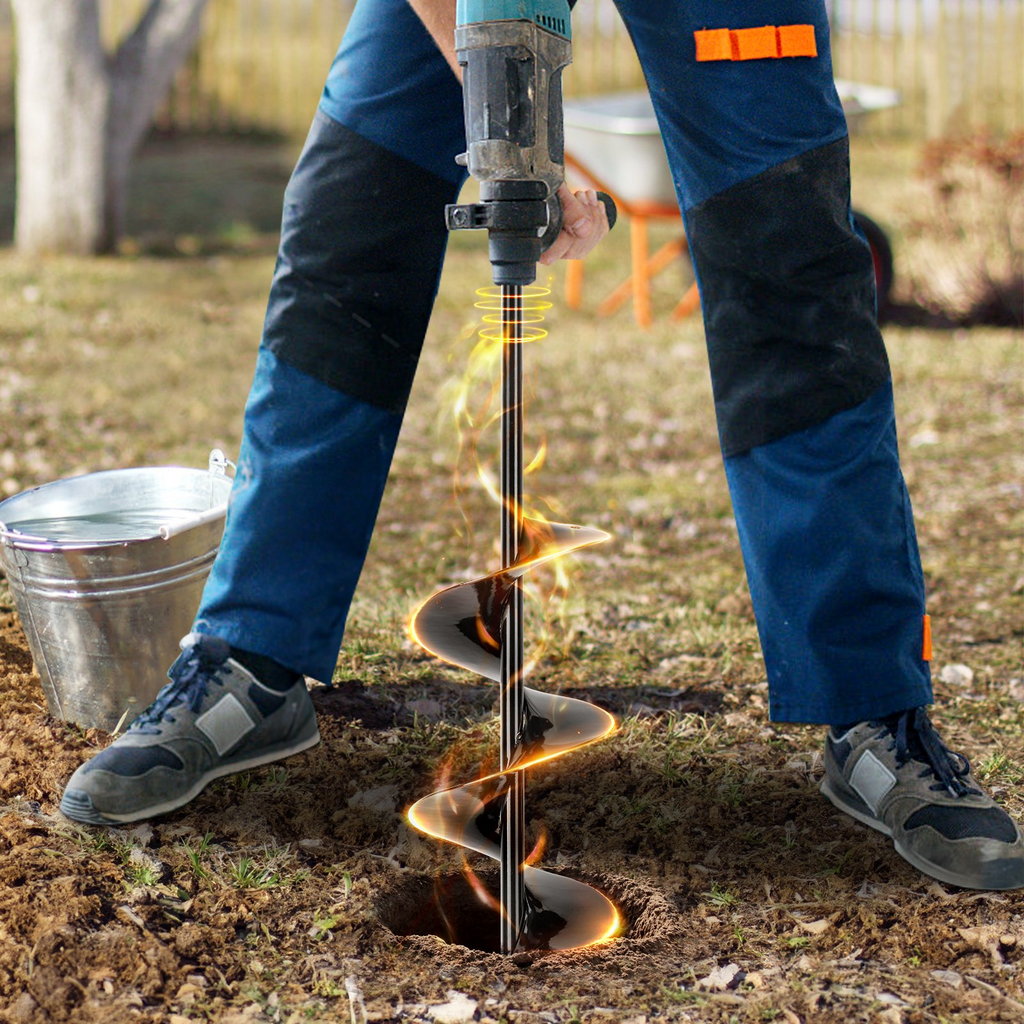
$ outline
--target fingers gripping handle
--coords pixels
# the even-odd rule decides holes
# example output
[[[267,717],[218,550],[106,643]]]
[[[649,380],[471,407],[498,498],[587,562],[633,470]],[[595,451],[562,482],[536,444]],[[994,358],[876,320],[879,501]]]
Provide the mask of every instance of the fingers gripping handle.
[[[557,195],[553,193],[547,200],[547,208],[548,224],[541,237],[540,252],[544,252],[553,244],[561,231],[563,222],[562,215],[562,207]],[[607,193],[600,191],[596,195],[605,208],[609,230],[613,228],[617,220],[617,207],[612,197]]]

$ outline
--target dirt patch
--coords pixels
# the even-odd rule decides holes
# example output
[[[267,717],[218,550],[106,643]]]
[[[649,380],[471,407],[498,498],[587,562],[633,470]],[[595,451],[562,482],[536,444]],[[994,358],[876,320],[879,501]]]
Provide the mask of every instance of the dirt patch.
[[[410,829],[403,812],[444,778],[469,781],[495,762],[495,688],[441,664],[409,645],[408,612],[430,590],[493,568],[494,510],[479,487],[459,497],[473,536],[451,499],[452,436],[438,428],[438,395],[472,343],[471,298],[487,268],[476,239],[452,238],[445,277],[332,689],[313,687],[323,743],[285,762],[218,781],[185,810],[133,829],[80,828],[58,815],[59,795],[75,768],[109,741],[50,717],[4,582],[0,581],[0,1020],[5,1024],[284,1024],[471,1019],[480,1024],[659,1024],[663,1021],[906,1024],[1019,1020],[1024,1012],[1024,894],[962,892],[925,879],[894,853],[889,839],[848,819],[820,796],[822,729],[773,723],[717,441],[700,324],[668,321],[679,292],[666,273],[656,280],[656,324],[638,341],[629,310],[607,321],[553,307],[544,344],[530,347],[532,452],[546,435],[549,461],[532,477],[569,521],[604,527],[615,539],[582,555],[559,631],[530,677],[538,688],[588,698],[622,719],[616,736],[535,769],[527,783],[529,842],[546,837],[542,865],[603,887],[629,919],[625,934],[592,950],[508,958],[398,928],[436,877],[459,877],[461,854]],[[203,465],[213,445],[236,453],[272,261],[222,255],[209,259],[26,262],[2,253],[0,391],[16,414],[0,421],[0,494],[71,473],[136,464]],[[904,472],[913,495],[935,640],[936,721],[951,746],[966,753],[989,789],[1019,819],[1024,813],[1020,412],[1020,337],[1004,330],[941,331],[894,328],[887,340],[897,387]],[[616,286],[628,264],[628,233],[587,261],[587,302]],[[897,180],[882,153],[878,180]]]
[[[325,718],[357,721],[369,728],[380,728],[393,725],[401,709],[400,704],[369,693],[362,680],[341,680],[337,686],[314,688],[313,697],[319,721]]]
[[[0,628],[0,673],[5,680],[0,832],[0,1018],[6,1024],[79,1023],[211,1018],[228,1022],[335,1019],[363,1000],[368,1020],[430,1020],[433,1007],[470,1005],[480,1020],[772,1020],[787,1011],[802,1020],[1011,1020],[1018,1011],[1024,942],[1024,901],[1015,894],[955,892],[922,878],[895,855],[886,841],[834,811],[815,793],[816,752],[777,751],[763,716],[730,711],[729,722],[694,714],[630,718],[620,739],[577,755],[574,766],[531,779],[528,792],[547,833],[549,860],[608,894],[626,921],[621,936],[594,949],[508,957],[444,939],[433,899],[440,883],[449,911],[473,897],[449,852],[407,828],[400,811],[429,786],[426,751],[449,743],[469,764],[488,734],[431,724],[395,726],[395,707],[369,687],[317,692],[325,743],[285,764],[216,783],[185,812],[128,830],[81,829],[58,816],[55,806],[63,779],[105,736],[81,733],[47,716],[20,632],[8,615]],[[679,775],[654,773],[658,757],[631,764],[628,752],[635,742],[656,743],[668,732],[690,748]],[[412,755],[410,768],[396,774],[389,753],[397,747]],[[372,709],[387,709],[388,726],[365,725]],[[728,729],[732,746],[722,750],[714,731]],[[594,869],[599,863],[629,866],[626,874]],[[610,1017],[585,1007],[617,1007]]]
[[[660,712],[693,713],[705,715],[720,711],[723,704],[723,694],[712,686],[690,687],[684,689],[658,688],[640,685],[630,692],[619,689],[598,687],[591,689],[566,688],[561,691],[564,695],[584,700],[620,716],[632,714],[644,717],[656,715]]]

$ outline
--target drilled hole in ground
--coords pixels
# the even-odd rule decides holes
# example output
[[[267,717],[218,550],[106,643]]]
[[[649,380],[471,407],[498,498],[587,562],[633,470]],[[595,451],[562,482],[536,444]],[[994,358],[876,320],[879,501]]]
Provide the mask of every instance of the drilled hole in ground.
[[[487,952],[499,952],[499,912],[486,904],[474,890],[466,876],[460,873],[448,873],[433,878],[426,876],[401,877],[383,888],[375,902],[377,916],[383,925],[397,936],[433,935],[449,943]],[[579,879],[605,893],[615,904],[622,919],[621,937],[644,940],[665,938],[677,931],[680,924],[679,914],[662,892],[644,882],[615,876],[579,875]],[[475,876],[496,900],[498,890],[498,872],[480,872]]]
[[[379,919],[393,933],[400,936],[435,935],[450,943],[490,952],[499,952],[500,925],[498,912],[483,902],[462,873],[441,875],[436,878],[422,877],[403,878],[389,891],[378,898],[376,907]],[[494,873],[477,877],[496,899],[498,877]]]

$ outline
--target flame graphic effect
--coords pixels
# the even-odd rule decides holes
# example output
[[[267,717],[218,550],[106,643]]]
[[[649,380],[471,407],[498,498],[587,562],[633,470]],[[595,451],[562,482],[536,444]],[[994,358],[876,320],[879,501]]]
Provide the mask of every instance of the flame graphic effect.
[[[409,823],[426,834],[498,860],[505,807],[512,777],[534,766],[600,740],[615,731],[618,725],[611,714],[584,701],[525,688],[525,720],[515,753],[504,770],[449,789],[446,778],[441,789],[415,803],[408,811]],[[528,570],[609,539],[609,534],[597,529],[553,522],[532,516],[521,516],[522,532],[519,554],[513,563],[482,577],[445,588],[422,602],[411,616],[410,631],[413,639],[432,655],[501,683],[502,623],[506,608]],[[617,934],[621,924],[617,909],[601,892],[579,881],[535,867],[544,850],[543,836],[522,866],[527,902],[520,940],[520,948],[566,950],[607,940]],[[500,346],[503,342],[503,314],[500,299],[490,290],[482,290],[480,306],[490,311],[471,359],[481,357],[481,346]],[[538,340],[547,333],[537,326],[548,303],[524,303],[522,342]],[[483,902],[502,912],[471,870],[466,873]],[[535,289],[526,298],[535,299],[547,290]],[[487,488],[494,499],[501,501],[497,488]]]

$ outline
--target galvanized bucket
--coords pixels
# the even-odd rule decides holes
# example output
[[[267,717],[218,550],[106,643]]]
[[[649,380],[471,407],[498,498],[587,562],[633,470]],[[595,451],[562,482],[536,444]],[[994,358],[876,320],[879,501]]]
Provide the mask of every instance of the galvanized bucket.
[[[0,502],[0,565],[7,578],[52,715],[84,726],[119,732],[150,704],[167,680],[166,671],[178,652],[179,640],[189,631],[222,536],[231,482],[223,452],[213,451],[208,470],[168,467],[105,471],[53,482]]]

